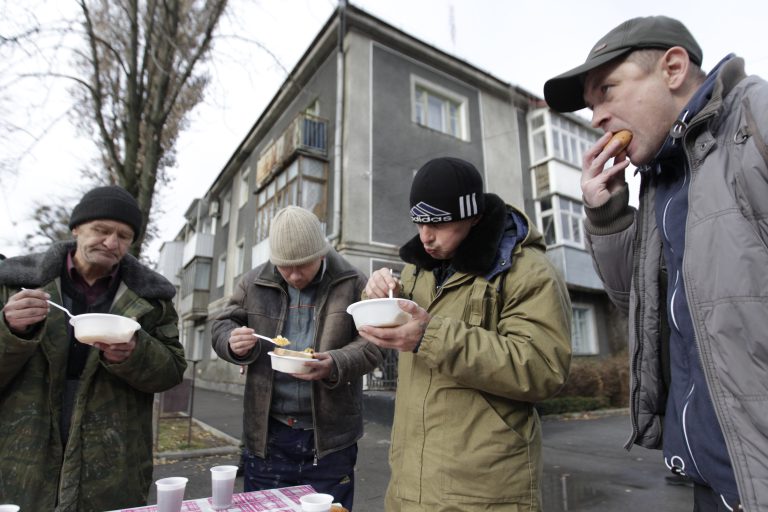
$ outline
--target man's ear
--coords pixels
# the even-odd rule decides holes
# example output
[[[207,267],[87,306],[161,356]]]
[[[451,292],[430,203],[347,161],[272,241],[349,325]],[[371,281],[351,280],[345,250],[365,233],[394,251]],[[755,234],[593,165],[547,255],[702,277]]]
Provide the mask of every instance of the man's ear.
[[[686,50],[678,45],[667,50],[660,61],[662,70],[670,90],[679,90],[685,84],[691,62]]]

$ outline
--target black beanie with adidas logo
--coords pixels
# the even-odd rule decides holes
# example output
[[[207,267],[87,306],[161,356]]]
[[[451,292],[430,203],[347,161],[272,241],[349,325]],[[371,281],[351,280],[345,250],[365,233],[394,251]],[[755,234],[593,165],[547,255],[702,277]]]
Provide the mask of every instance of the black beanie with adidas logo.
[[[418,170],[411,185],[410,198],[410,213],[413,223],[439,223],[463,220],[483,213],[484,205],[483,180],[475,166],[464,160],[452,157],[441,157],[429,161]]]

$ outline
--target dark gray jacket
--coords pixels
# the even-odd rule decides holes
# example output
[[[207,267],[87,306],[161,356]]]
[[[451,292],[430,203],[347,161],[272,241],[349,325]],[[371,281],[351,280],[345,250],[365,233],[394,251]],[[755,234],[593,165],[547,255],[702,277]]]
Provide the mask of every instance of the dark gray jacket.
[[[741,502],[746,511],[768,511],[768,149],[766,143],[768,129],[768,83],[757,77],[745,77],[743,59],[733,58],[723,66],[710,101],[691,121],[683,139],[691,170],[685,253],[683,264],[686,292],[702,365],[719,424],[723,432],[738,485]],[[595,267],[613,301],[629,314],[631,362],[630,406],[633,431],[629,442],[649,448],[660,448],[666,400],[662,359],[666,351],[667,333],[661,243],[654,215],[654,187],[650,180],[642,180],[639,211],[629,207],[626,187],[601,208],[588,210],[587,237],[593,255]]]
[[[329,353],[338,368],[338,382],[312,381],[312,404],[316,446],[318,458],[357,443],[363,432],[362,399],[362,377],[382,363],[382,356],[379,348],[360,337],[351,316],[345,311],[348,305],[359,300],[366,283],[366,277],[332,249],[326,257],[327,267],[317,292],[317,308],[316,331],[313,347],[315,351]],[[264,457],[267,443],[267,429],[273,382],[273,372],[267,350],[258,343],[247,357],[239,358],[230,352],[228,342],[230,333],[234,328],[245,326],[253,328],[257,333],[273,337],[282,333],[289,301],[285,282],[271,263],[266,263],[248,272],[236,287],[227,307],[214,322],[212,328],[212,346],[221,358],[236,364],[248,365],[244,401],[244,442],[247,449],[260,457]]]

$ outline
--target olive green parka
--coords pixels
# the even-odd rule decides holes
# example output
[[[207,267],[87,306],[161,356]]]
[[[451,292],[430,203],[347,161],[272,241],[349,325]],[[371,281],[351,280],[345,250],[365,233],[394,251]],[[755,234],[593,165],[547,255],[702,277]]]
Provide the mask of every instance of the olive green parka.
[[[0,502],[17,503],[23,511],[85,512],[110,510],[145,504],[152,481],[152,414],[154,393],[166,390],[181,382],[187,364],[178,337],[177,314],[171,301],[176,289],[166,279],[145,267],[129,254],[121,262],[121,282],[111,308],[110,313],[136,318],[141,325],[135,350],[125,362],[112,364],[101,359],[99,349],[90,351],[75,401],[67,445],[62,446],[59,428],[69,343],[66,314],[52,307],[48,316],[29,340],[10,332],[5,321],[0,321]],[[68,251],[74,248],[74,242],[54,245],[48,252],[5,260],[0,267],[0,308],[22,287],[39,288],[50,294],[52,302],[62,303],[59,278]]]
[[[471,230],[451,262],[456,271],[439,287],[431,269],[440,264],[425,253],[417,236],[401,249],[401,257],[408,263],[403,271],[401,296],[412,299],[432,315],[416,353],[400,353],[395,411],[390,456],[392,474],[385,505],[388,512],[423,511],[540,511],[540,481],[542,470],[540,421],[533,404],[554,395],[566,381],[571,355],[570,331],[571,305],[563,278],[546,257],[542,237],[524,214],[505,204],[497,195],[486,194],[486,210],[480,223]]]

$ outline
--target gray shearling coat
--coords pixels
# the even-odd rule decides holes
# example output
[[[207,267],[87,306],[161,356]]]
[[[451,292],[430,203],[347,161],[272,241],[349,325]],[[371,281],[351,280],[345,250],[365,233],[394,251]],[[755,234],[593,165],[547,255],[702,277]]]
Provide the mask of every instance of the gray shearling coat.
[[[768,83],[757,77],[745,77],[743,59],[733,58],[723,66],[710,101],[690,123],[683,140],[691,171],[683,269],[687,296],[704,373],[733,466],[743,508],[749,512],[768,511],[768,148]],[[661,242],[654,215],[654,183],[645,176],[641,185],[639,211],[629,207],[627,188],[613,196],[605,206],[588,210],[588,239],[596,269],[613,301],[629,314],[631,362],[630,406],[633,431],[627,447],[634,443],[649,448],[660,448],[666,397],[661,359],[667,342]]]
[[[345,311],[348,305],[359,300],[366,278],[332,249],[326,256],[327,267],[317,292],[316,334],[312,348],[318,352],[328,352],[338,368],[338,382],[332,383],[326,380],[312,382],[312,402],[316,447],[318,457],[343,449],[357,442],[363,432],[362,399],[362,376],[381,364],[382,356],[379,348],[360,337],[351,316]],[[248,356],[239,358],[230,352],[228,342],[230,333],[235,327],[246,326],[253,328],[257,333],[273,337],[281,334],[289,301],[285,282],[272,263],[266,263],[247,273],[238,284],[226,308],[212,324],[212,342],[214,350],[223,359],[236,364],[248,365],[244,399],[244,442],[247,450],[264,458],[267,444],[267,430],[273,383],[273,372],[267,350],[262,350],[263,344],[257,344]]]

